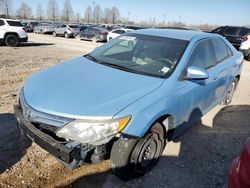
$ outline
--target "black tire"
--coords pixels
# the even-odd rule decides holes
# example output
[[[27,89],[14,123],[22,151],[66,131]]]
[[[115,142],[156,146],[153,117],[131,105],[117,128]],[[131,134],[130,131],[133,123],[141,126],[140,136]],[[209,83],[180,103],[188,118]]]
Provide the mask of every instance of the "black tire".
[[[11,47],[15,47],[19,44],[19,40],[17,36],[13,34],[10,34],[6,36],[5,40],[5,44]]]
[[[53,33],[54,38],[55,37],[57,37],[57,35],[55,31]]]
[[[96,36],[93,36],[92,41],[93,43],[97,43],[97,39]]]
[[[231,84],[231,85],[227,93],[225,98],[222,102],[222,105],[229,105],[232,101],[234,93],[236,89],[238,83],[238,79],[236,77]]]
[[[66,32],[64,35],[67,40],[69,38],[69,34]]]
[[[151,170],[156,164],[163,151],[165,144],[164,131],[162,127],[158,122],[152,128],[148,134],[144,137],[140,139],[130,138],[132,139],[120,139],[114,142],[112,147],[110,159],[111,159],[111,166],[115,175],[119,178],[126,181],[143,175]]]

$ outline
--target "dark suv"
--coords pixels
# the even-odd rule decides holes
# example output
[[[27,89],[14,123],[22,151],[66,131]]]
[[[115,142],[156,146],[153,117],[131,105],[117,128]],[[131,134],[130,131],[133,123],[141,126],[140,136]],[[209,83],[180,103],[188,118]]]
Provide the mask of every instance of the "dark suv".
[[[211,31],[211,33],[215,33],[219,34],[223,36],[237,49],[239,49],[240,46],[243,39],[243,36],[245,36],[250,33],[250,28],[245,27],[229,26],[223,26],[218,28],[217,28]]]

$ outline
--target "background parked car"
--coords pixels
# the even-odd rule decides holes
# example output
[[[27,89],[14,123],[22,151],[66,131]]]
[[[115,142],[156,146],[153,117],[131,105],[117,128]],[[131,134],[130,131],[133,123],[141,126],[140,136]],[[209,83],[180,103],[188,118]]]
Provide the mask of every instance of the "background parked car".
[[[6,19],[0,18],[0,43],[4,43],[9,46],[13,47],[17,46],[20,42],[27,42],[28,38],[26,31],[23,27],[23,25],[18,20]]]
[[[40,22],[36,22],[30,21],[32,22],[27,22],[26,26],[25,27],[26,31],[29,32],[33,32],[34,31],[34,27],[38,25],[39,23]]]
[[[39,23],[38,25],[34,27],[34,33],[39,33],[43,34],[48,33],[53,33],[55,29],[55,26],[49,23]]]
[[[225,26],[214,29],[210,32],[215,33],[216,33],[221,35],[225,37],[236,49],[239,49],[240,46],[242,41],[243,41],[243,37],[250,33],[250,28],[245,27],[229,26]]]
[[[53,36],[64,36],[65,38],[74,37],[76,33],[78,33],[80,30],[79,25],[73,24],[59,24],[59,26],[58,24],[56,28],[55,26],[55,31],[53,32]]]
[[[132,31],[132,29],[126,29],[120,28],[122,29],[116,29],[108,33],[107,37],[107,41],[108,41],[119,36],[128,32]]]
[[[227,185],[226,188],[249,188],[250,186],[250,138],[248,138],[245,142],[242,150],[240,156],[234,159],[231,165],[228,177]]]
[[[74,37],[79,40],[83,39],[86,40],[90,40],[94,42],[105,41],[107,41],[108,30],[102,28],[94,27],[89,27],[79,32],[79,34]]]
[[[250,60],[250,33],[242,37],[242,42],[240,48],[239,48],[240,50],[243,54],[246,60]]]

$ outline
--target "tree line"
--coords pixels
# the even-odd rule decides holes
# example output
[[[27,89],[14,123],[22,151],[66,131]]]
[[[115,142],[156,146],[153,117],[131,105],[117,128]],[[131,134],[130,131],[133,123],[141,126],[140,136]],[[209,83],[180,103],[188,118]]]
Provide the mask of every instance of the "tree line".
[[[46,11],[39,3],[37,6],[35,12],[27,3],[23,2],[21,4],[15,11],[13,5],[13,0],[0,0],[0,10],[3,14],[4,17],[9,18],[15,18],[23,20],[34,20],[32,19],[43,21],[41,20],[59,21],[70,22],[74,22],[97,23],[114,24],[120,21],[121,17],[120,12],[118,8],[114,6],[110,8],[109,7],[103,8],[98,4],[93,3],[93,6],[89,5],[86,8],[82,13],[73,11],[70,0],[64,0],[63,8],[60,11],[58,5],[57,0],[49,0]]]

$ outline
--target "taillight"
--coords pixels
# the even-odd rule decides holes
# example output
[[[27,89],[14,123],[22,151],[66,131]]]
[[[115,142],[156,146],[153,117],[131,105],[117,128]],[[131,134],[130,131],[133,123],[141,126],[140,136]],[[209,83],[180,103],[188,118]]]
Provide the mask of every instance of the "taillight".
[[[248,36],[246,35],[242,37],[242,42],[244,42],[248,40]]]

